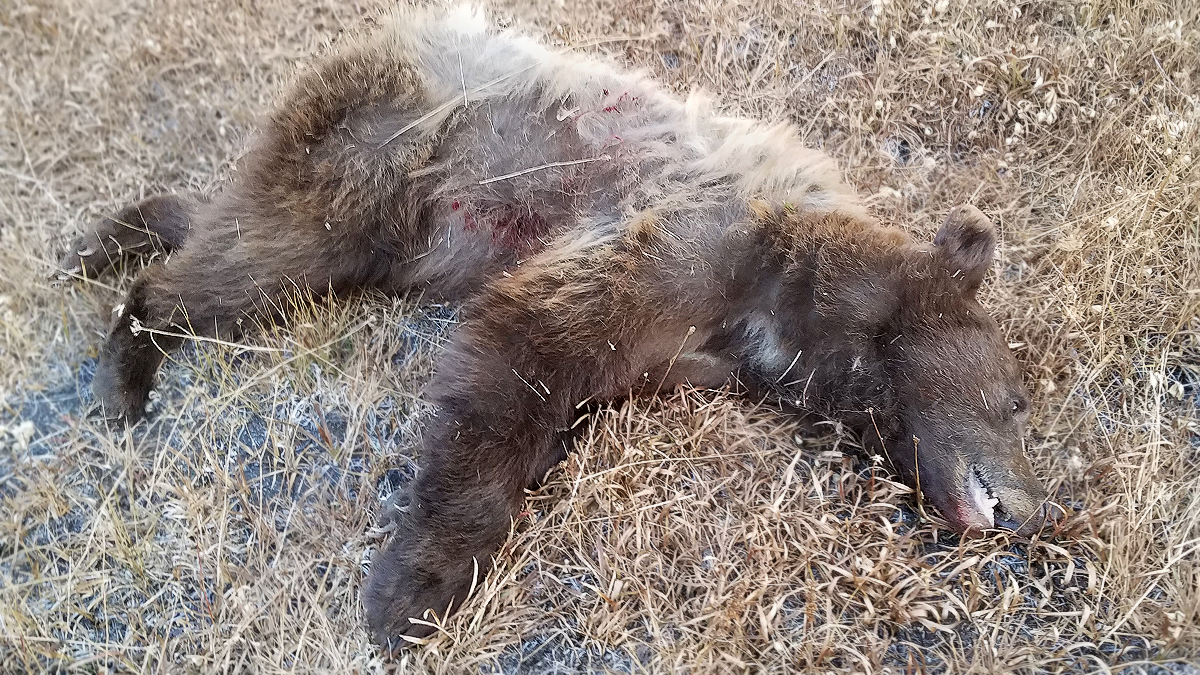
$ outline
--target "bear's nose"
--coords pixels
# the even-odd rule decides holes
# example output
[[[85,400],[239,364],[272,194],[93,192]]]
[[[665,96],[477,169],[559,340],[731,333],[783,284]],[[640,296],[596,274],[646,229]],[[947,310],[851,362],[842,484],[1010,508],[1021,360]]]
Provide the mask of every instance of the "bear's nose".
[[[996,512],[995,527],[1016,531],[1025,535],[1032,535],[1047,525],[1059,522],[1065,517],[1065,512],[1058,506],[1047,501],[1042,504],[1040,508],[1023,521],[1017,521],[1010,516],[1008,511],[998,508]]]

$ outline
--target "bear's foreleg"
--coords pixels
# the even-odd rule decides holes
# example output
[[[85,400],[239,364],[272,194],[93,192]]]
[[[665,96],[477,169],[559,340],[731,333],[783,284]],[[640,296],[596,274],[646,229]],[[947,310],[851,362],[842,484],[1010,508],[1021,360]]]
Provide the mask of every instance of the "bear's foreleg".
[[[422,637],[434,631],[431,626],[409,620],[426,618],[429,609],[440,619],[463,604],[474,581],[481,582],[491,567],[491,556],[507,537],[512,521],[524,506],[524,490],[538,484],[549,469],[566,456],[570,428],[582,401],[604,401],[648,390],[644,382],[649,372],[667,381],[670,364],[697,348],[720,323],[724,307],[702,280],[672,270],[659,256],[646,256],[643,247],[616,246],[560,259],[551,251],[492,284],[465,310],[467,318],[441,362],[431,389],[440,411],[427,429],[421,471],[412,488],[411,500],[387,547],[375,555],[363,597],[369,623],[378,640],[395,648],[397,636]],[[713,360],[705,371],[694,358],[688,368],[708,384],[728,377],[728,362]],[[681,293],[679,285],[695,285]]]

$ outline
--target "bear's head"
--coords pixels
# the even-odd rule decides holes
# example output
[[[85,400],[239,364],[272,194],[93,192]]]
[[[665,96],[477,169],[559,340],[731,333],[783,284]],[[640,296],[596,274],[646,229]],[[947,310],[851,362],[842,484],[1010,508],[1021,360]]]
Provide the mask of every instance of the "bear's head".
[[[858,428],[868,451],[881,454],[960,531],[971,535],[996,526],[1029,535],[1042,527],[1049,515],[1058,516],[1023,451],[1030,404],[1019,367],[998,324],[979,305],[975,295],[993,259],[996,236],[992,223],[974,207],[964,206],[951,212],[932,243],[915,244],[894,232],[891,246],[853,245],[851,249],[819,253],[820,282],[812,291],[820,330],[810,377],[798,377],[794,389],[806,388],[795,399]],[[877,259],[870,249],[884,252]]]
[[[1030,404],[1020,369],[998,325],[977,302],[976,293],[993,259],[996,235],[991,222],[974,207],[966,206],[953,210],[930,245],[911,247],[892,285],[897,302],[882,338],[881,351],[892,374],[896,410],[883,441],[892,463],[915,484],[955,527],[969,534],[997,526],[1029,534],[1040,528],[1050,512],[1046,492],[1034,474],[1023,449]],[[875,430],[869,428],[864,436],[869,439]]]

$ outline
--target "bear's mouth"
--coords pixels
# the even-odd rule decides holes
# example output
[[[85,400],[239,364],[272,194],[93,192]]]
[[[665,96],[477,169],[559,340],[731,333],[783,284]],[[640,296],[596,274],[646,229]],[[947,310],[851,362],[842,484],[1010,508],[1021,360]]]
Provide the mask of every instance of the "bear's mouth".
[[[997,495],[995,488],[990,484],[978,466],[972,466],[968,473],[967,490],[967,506],[973,517],[967,519],[974,525],[988,528],[999,527],[1014,530],[1019,529],[1020,525],[1005,506]]]

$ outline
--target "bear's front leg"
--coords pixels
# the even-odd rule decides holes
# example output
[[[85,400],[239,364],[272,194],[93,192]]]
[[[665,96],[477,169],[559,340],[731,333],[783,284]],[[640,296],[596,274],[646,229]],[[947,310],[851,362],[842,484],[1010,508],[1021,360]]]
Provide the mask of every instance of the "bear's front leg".
[[[434,631],[431,626],[409,620],[443,618],[464,603],[474,581],[481,581],[491,568],[492,555],[507,537],[513,519],[524,505],[524,490],[537,484],[550,468],[565,457],[565,437],[561,431],[571,423],[578,391],[591,389],[590,379],[537,365],[538,356],[529,352],[516,358],[467,346],[479,335],[479,322],[466,324],[446,356],[433,385],[439,412],[426,430],[421,472],[411,488],[410,499],[386,548],[375,555],[363,597],[371,630],[381,644],[396,648],[398,636],[423,637]]]
[[[412,488],[409,504],[396,520],[397,526],[386,548],[381,550],[372,558],[370,574],[363,596],[369,626],[379,643],[393,649],[403,645],[399,636],[424,637],[435,631],[429,624],[410,622],[410,618],[433,622],[462,607],[475,583],[481,583],[491,567],[493,553],[507,537],[513,517],[518,514],[523,504],[528,474],[507,462],[481,462],[463,451],[463,447],[454,442],[423,463],[422,472]],[[549,468],[562,458],[561,453],[527,453],[527,461],[540,456],[539,466]],[[478,446],[495,448],[499,443],[485,441]],[[453,421],[442,428],[460,428]]]
[[[463,605],[472,583],[490,571],[492,555],[507,537],[512,520],[524,505],[524,490],[537,484],[549,469],[566,456],[567,435],[581,400],[608,401],[633,392],[650,391],[644,380],[653,372],[658,383],[667,381],[672,365],[702,344],[720,325],[726,311],[716,286],[692,271],[690,259],[673,265],[666,249],[622,242],[614,247],[577,250],[563,257],[551,250],[488,287],[465,311],[465,320],[440,363],[430,390],[439,412],[425,433],[421,473],[412,487],[411,501],[387,547],[376,555],[362,596],[371,630],[382,645],[399,646],[395,637],[422,637],[434,631],[429,625],[411,622],[430,610],[440,618]],[[690,374],[709,384],[728,378],[729,363],[714,360],[704,373],[693,364],[709,362],[694,359]]]

